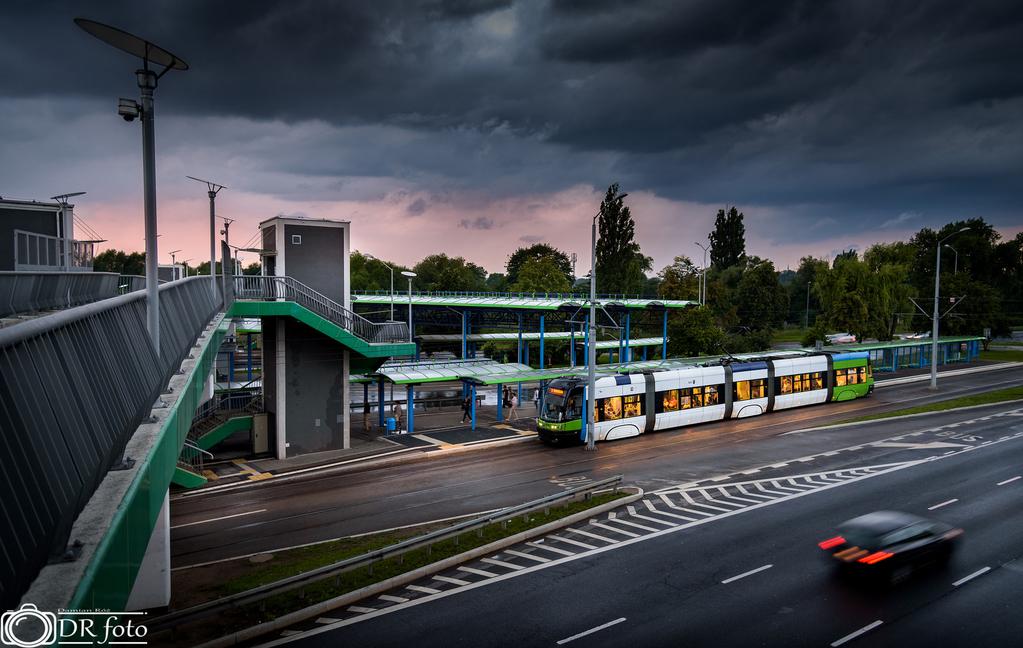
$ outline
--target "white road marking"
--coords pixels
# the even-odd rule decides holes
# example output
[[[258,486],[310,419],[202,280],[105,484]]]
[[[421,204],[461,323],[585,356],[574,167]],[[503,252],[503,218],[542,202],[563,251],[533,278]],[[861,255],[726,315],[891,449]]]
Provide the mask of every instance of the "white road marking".
[[[459,569],[457,570],[486,577],[491,578],[498,576],[498,574],[484,570],[470,567],[460,566],[456,568]]]
[[[1021,479],[1021,476],[1015,476],[1015,477],[1005,480],[996,484],[997,486],[1001,486],[1018,480]]]
[[[362,614],[364,614],[378,611],[377,609],[359,606],[349,606],[346,611]]]
[[[339,619],[327,617],[321,617],[316,619],[315,623],[325,625],[335,623],[341,620]]]
[[[562,645],[585,636],[592,634],[625,621],[625,616],[617,619],[561,640],[557,641],[557,645]]]
[[[986,573],[992,569],[988,566],[985,567],[974,572],[954,582],[952,586],[957,587],[973,579]]]
[[[655,523],[660,524],[667,526],[675,526],[675,523],[660,519],[655,518],[636,512],[635,508],[631,506],[626,507],[629,511],[631,516],[640,519]]]
[[[565,543],[570,544],[581,547],[588,550],[596,549],[598,547],[586,543],[575,540],[552,534],[550,534],[546,537],[556,541]]]
[[[607,542],[611,544],[615,544],[619,542],[618,540],[613,538],[609,538],[580,529],[569,528],[565,531],[586,536],[595,539],[601,540]]]
[[[527,542],[526,544],[540,549],[554,553],[560,554],[566,556],[574,556],[578,554],[557,548],[545,545],[541,545],[534,542]]]
[[[830,644],[833,648],[839,646],[860,636],[881,625],[884,621],[877,620],[872,623],[844,637],[835,641]]]
[[[409,598],[385,594],[380,594],[378,598],[385,601],[396,603],[404,603],[409,601]]]
[[[219,517],[172,526],[169,528],[176,529],[213,522],[234,518],[260,513],[265,512],[267,509],[258,509],[260,510],[251,511]]]
[[[417,592],[428,594],[435,594],[440,593],[441,590],[436,589],[424,586],[416,585],[409,585],[405,588]]]
[[[456,585],[464,586],[472,584],[468,581],[450,577],[440,575],[435,575],[431,578]]]
[[[302,633],[298,630],[283,630],[279,633],[281,637],[289,637]],[[116,643],[115,641],[110,643]]]
[[[640,537],[637,534],[614,527],[600,523],[595,519],[591,519],[590,523],[592,526],[607,530],[616,533],[632,538]]]
[[[932,506],[927,508],[929,510],[934,510],[959,501],[958,499],[954,498]]]
[[[722,584],[728,584],[759,572],[764,571],[773,567],[772,563],[765,565],[721,581]]]
[[[634,527],[649,532],[655,532],[660,529],[647,526],[634,522],[620,518],[614,520],[614,522],[618,524],[622,524]]]
[[[550,559],[535,555],[510,549],[506,549],[505,552],[506,553],[517,556],[523,558],[535,561],[539,563],[547,563],[552,561]]]
[[[524,569],[524,567],[507,562],[492,558],[482,558],[480,562],[484,562],[509,569],[517,571],[518,570]]]

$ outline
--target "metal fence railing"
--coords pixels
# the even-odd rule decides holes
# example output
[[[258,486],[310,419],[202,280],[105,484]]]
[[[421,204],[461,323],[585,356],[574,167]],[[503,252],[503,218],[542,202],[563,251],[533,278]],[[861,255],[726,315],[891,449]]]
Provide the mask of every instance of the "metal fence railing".
[[[580,496],[588,498],[593,492],[614,487],[616,493],[622,478],[621,474],[569,490],[518,505],[502,509],[384,547],[363,554],[212,601],[170,613],[148,621],[146,625],[151,633],[181,625],[233,608],[260,602],[277,595],[306,587],[388,558],[400,556],[473,531],[479,531],[492,524],[505,522],[522,515],[575,499]]]
[[[64,553],[74,521],[110,468],[121,463],[125,446],[203,330],[219,309],[219,299],[202,278],[190,278],[160,286],[161,349],[158,357],[146,328],[146,296],[143,291],[114,297],[0,329],[0,471],[0,547],[0,609],[11,609],[49,559]],[[114,288],[118,276],[108,275]]]
[[[400,322],[391,322],[379,323],[373,322],[345,307],[299,281],[290,277],[264,276],[236,276],[234,282],[236,299],[260,299],[293,301],[360,338],[368,342],[405,342],[409,340],[407,324]]]
[[[57,271],[88,272],[92,270],[94,259],[94,244],[88,241],[68,240],[59,237],[27,231],[14,229],[14,250],[15,270],[27,272],[46,271]]]
[[[117,295],[118,278],[116,274],[88,272],[5,272],[0,272],[0,317],[16,314],[26,314],[42,310],[67,308],[101,300]]]

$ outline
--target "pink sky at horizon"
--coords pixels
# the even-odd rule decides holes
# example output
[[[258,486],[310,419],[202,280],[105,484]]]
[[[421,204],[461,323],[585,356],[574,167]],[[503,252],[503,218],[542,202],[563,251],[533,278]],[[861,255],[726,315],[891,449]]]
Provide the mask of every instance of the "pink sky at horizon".
[[[259,222],[278,214],[352,221],[352,248],[410,267],[427,255],[439,253],[466,258],[492,272],[503,272],[506,259],[516,248],[544,241],[568,253],[578,254],[576,275],[586,274],[589,264],[589,224],[605,192],[586,186],[575,186],[556,193],[492,200],[479,207],[469,200],[432,201],[423,213],[411,214],[408,207],[423,196],[401,192],[376,200],[352,201],[289,201],[261,194],[223,191],[218,198],[217,212],[234,219],[229,237],[233,246],[253,245]],[[677,255],[687,255],[698,265],[703,265],[703,253],[693,242],[706,243],[718,206],[669,200],[649,192],[635,191],[626,200],[636,221],[637,239],[644,253],[654,258],[653,272],[661,271]],[[796,268],[802,256],[830,257],[852,246],[862,250],[874,243],[909,239],[919,227],[855,233],[808,242],[785,242],[785,234],[770,238],[764,230],[781,215],[775,208],[744,207],[748,253],[772,259],[779,270]],[[193,267],[209,257],[208,200],[176,198],[159,202],[160,237],[159,243],[160,263],[170,263],[169,251],[177,250],[176,261],[188,260]],[[124,202],[107,203],[81,199],[75,212],[108,241],[97,246],[97,253],[108,248],[139,252],[145,248],[141,206]],[[1023,227],[999,229],[1004,238],[1012,237]],[[258,260],[256,253],[241,253],[244,265]]]

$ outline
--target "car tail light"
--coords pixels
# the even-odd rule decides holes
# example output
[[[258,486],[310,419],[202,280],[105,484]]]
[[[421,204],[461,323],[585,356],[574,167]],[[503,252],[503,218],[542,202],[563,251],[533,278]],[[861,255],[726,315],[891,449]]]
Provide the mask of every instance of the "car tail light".
[[[825,550],[833,548],[843,544],[846,542],[843,536],[837,536],[832,538],[822,541],[818,543],[819,547],[823,550]]]
[[[859,563],[864,563],[869,565],[873,565],[894,555],[895,554],[883,551],[877,551],[877,552],[870,554],[859,559]]]

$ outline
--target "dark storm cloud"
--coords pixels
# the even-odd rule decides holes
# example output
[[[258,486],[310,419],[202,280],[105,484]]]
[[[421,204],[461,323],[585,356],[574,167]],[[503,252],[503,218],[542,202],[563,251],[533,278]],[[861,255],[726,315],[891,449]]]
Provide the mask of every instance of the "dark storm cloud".
[[[482,216],[471,219],[462,219],[459,223],[459,227],[464,229],[487,230],[493,229],[495,225],[495,221],[491,218]]]
[[[219,2],[192,2],[5,3],[0,13],[7,28],[0,44],[0,98],[110,98],[135,93],[131,59],[82,34],[70,22],[79,13],[144,34],[189,61],[191,71],[166,75],[158,91],[160,112],[185,117],[241,117],[259,122],[320,123],[339,128],[372,128],[358,138],[359,154],[341,153],[348,135],[328,135],[267,159],[283,173],[311,176],[374,175],[502,193],[550,191],[580,183],[601,186],[618,179],[624,187],[696,202],[781,206],[796,224],[819,223],[824,210],[835,223],[890,223],[902,214],[923,214],[921,221],[957,211],[1019,213],[1018,170],[1022,162],[1023,4],[997,1],[900,2],[801,0],[772,1],[698,0],[504,2],[495,0]],[[383,139],[387,127],[419,134],[397,142]]]

